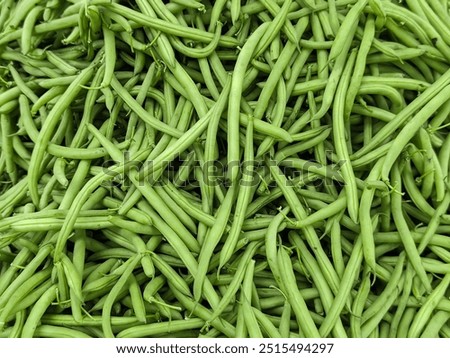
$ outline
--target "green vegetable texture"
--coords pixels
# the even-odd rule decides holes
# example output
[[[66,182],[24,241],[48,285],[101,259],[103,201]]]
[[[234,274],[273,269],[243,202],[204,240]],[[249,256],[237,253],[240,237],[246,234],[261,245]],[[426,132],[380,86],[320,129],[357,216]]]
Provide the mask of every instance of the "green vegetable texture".
[[[448,1],[434,0],[166,0],[34,0],[4,1],[0,9],[0,337],[105,337],[110,338],[217,337],[286,338],[449,337],[450,328],[450,11]]]

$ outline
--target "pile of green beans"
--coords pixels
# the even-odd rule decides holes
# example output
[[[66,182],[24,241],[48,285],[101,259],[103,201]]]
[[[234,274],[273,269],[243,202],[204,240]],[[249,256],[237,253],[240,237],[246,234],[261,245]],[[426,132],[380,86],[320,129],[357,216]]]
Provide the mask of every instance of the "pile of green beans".
[[[260,337],[283,338],[324,337],[450,337],[450,6],[447,0],[133,0],[2,0],[0,14],[0,337]]]

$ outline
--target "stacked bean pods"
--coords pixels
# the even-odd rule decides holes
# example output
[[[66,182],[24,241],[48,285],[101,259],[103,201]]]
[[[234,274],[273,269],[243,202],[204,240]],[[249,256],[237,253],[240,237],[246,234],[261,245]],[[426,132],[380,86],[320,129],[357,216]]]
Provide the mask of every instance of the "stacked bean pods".
[[[450,337],[450,181],[450,13],[448,1],[438,0],[169,0],[18,0],[3,0],[0,15],[0,337]]]

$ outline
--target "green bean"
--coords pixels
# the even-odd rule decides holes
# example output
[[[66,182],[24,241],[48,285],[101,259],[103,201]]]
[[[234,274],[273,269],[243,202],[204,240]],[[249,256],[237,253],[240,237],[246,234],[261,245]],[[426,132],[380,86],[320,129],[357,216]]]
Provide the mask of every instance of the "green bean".
[[[101,316],[87,316],[83,318],[83,322],[76,322],[71,315],[65,314],[45,314],[42,318],[43,324],[56,325],[61,325],[75,327],[80,326],[93,327],[97,327],[101,326],[102,322]],[[130,317],[124,317],[112,316],[111,319],[111,323],[113,327],[137,323],[136,318]]]
[[[181,258],[191,272],[195,276],[198,269],[197,263],[190,252],[187,250],[183,250],[185,247],[184,243],[182,243],[180,238],[159,218],[150,211],[152,209],[145,205],[145,210],[148,214],[152,214],[155,225],[164,237],[166,237],[177,252],[179,257]],[[214,290],[211,290],[212,288],[209,280],[205,280],[205,283],[203,287],[204,293],[211,302],[213,302],[212,306],[216,305],[214,303],[217,298]],[[141,207],[144,206],[141,202]]]
[[[170,267],[168,263],[163,260],[156,254],[152,253],[152,257],[156,268],[166,277],[168,281],[182,293],[187,296],[191,296],[190,290],[186,283],[176,272],[172,267]]]
[[[418,139],[422,150],[424,154],[423,169],[424,174],[421,178],[421,190],[422,196],[427,200],[431,195],[435,180],[435,175],[437,171],[433,165],[433,153],[434,151],[432,147],[430,138],[426,130],[421,127],[418,131]],[[442,200],[442,197],[437,200]]]
[[[273,110],[271,115],[272,119],[272,126],[277,127],[281,127],[282,122],[284,117],[284,113],[287,96],[285,84],[283,78],[280,78],[277,87],[277,94],[278,100],[276,105]],[[275,139],[270,137],[265,138],[257,149],[256,158],[260,158],[272,148],[275,142]]]
[[[15,183],[17,182],[17,170],[16,165],[14,161],[14,156],[13,152],[14,152],[12,144],[12,128],[10,118],[5,114],[1,113],[0,116],[1,132],[2,146],[2,150],[4,151],[6,159],[6,171],[12,182]]]
[[[186,181],[188,181],[192,171],[195,159],[195,152],[193,151],[189,153],[188,153],[181,166],[178,170],[174,179],[174,184],[178,187],[182,186]]]
[[[182,294],[178,291],[174,289],[174,294],[181,303],[199,317],[203,319],[207,326],[211,325],[215,328],[227,335],[229,337],[234,337],[235,330],[233,326],[229,323],[216,317],[210,318],[212,316],[211,311],[195,301],[190,299]]]
[[[281,29],[286,23],[289,10],[292,1],[285,1],[282,6],[273,19],[269,29],[265,33],[261,39],[259,44],[255,51],[255,57],[259,57],[266,49],[269,45],[275,38]]]
[[[358,90],[362,82],[366,61],[375,33],[375,21],[373,17],[368,17],[368,18],[365,24],[365,28],[359,51],[358,52],[355,64],[355,68],[349,86],[349,90],[346,96],[345,103],[345,109],[344,118],[348,118],[352,109],[352,106]]]
[[[222,92],[220,100],[209,110],[207,114],[184,134],[180,137],[178,141],[167,147],[161,154],[156,157],[151,165],[151,171],[146,168],[141,169],[141,173],[145,173],[147,176],[161,168],[164,162],[174,159],[179,152],[185,148],[189,147],[204,130],[208,124],[209,121],[213,118],[220,115],[228,99],[229,91],[231,91],[230,80],[228,80],[228,83]]]
[[[184,37],[197,41],[206,42],[211,41],[214,35],[210,33],[201,31],[191,28],[187,29],[179,25],[172,24],[155,18],[151,19],[135,11],[125,7],[125,6],[113,3],[108,3],[104,6],[114,11],[123,15],[129,19],[141,24],[172,35]],[[238,44],[235,40],[228,37],[222,37],[219,43],[222,46],[233,46]]]
[[[19,24],[30,10],[37,5],[38,1],[36,0],[24,0],[20,2],[19,3],[15,10],[11,15],[5,25],[7,29],[13,29],[17,28]]]
[[[236,203],[236,209],[233,217],[233,221],[227,238],[221,250],[219,269],[225,265],[231,257],[234,252],[241,231],[248,205],[251,199],[252,189],[252,185],[254,181],[253,174],[254,170],[253,135],[253,122],[251,118],[247,127],[246,136],[246,142],[244,154],[244,166]]]
[[[10,225],[10,228],[15,231],[22,232],[35,232],[53,230],[58,230],[64,226],[64,219],[58,219],[42,218],[40,219],[24,220],[19,223],[14,223]],[[113,223],[103,216],[98,217],[79,218],[75,221],[74,226],[75,229],[100,229],[110,227],[114,225]]]
[[[30,292],[34,288],[49,278],[52,270],[49,266],[48,268],[41,271],[37,273],[32,276],[27,280],[25,280],[23,285],[21,286],[10,295],[10,300],[6,304],[4,303],[1,305],[3,308],[0,314],[0,329],[3,329],[10,312],[11,312],[18,301],[26,297]],[[4,297],[5,293],[1,296]],[[11,287],[12,285],[8,286]]]
[[[342,279],[345,269],[342,251],[341,236],[342,236],[341,232],[341,228],[339,224],[340,218],[343,215],[341,214],[333,216],[332,220],[330,225],[331,251],[333,263],[336,269],[336,272],[340,279]]]
[[[102,26],[102,30],[104,35],[105,47],[105,70],[103,79],[100,87],[105,87],[109,86],[114,75],[114,70],[115,68],[116,58],[115,37],[113,32],[105,26]]]
[[[181,235],[179,237],[183,237],[186,244],[189,248],[196,252],[199,251],[199,246],[194,238],[186,228],[179,220],[175,214],[167,206],[162,199],[157,193],[153,187],[146,183],[145,182],[143,186],[139,186],[139,182],[133,178],[137,175],[137,171],[135,169],[131,169],[130,175],[133,179],[132,180],[134,185],[139,188],[139,190],[146,199],[150,202],[152,202],[158,213],[169,222],[174,231]],[[107,143],[106,138],[102,139],[104,145],[106,145],[112,150],[113,148],[110,143]]]
[[[399,292],[397,286],[401,286],[402,274],[405,255],[400,255],[399,259],[389,281],[384,290],[365,312],[362,315],[362,324],[361,331],[362,337],[367,337],[375,328],[393,303],[394,299],[398,296]]]
[[[395,121],[391,121],[386,125],[375,135],[370,143],[359,151],[357,155],[360,156],[369,152],[378,146],[391,134],[397,129],[402,126],[407,119],[418,110],[422,108],[420,116],[416,115],[414,121],[407,127],[409,133],[413,136],[415,132],[410,132],[411,127],[415,127],[421,122],[429,118],[428,112],[430,109],[430,105],[434,111],[436,107],[435,103],[439,100],[435,99],[437,94],[443,91],[444,88],[447,88],[448,82],[450,78],[450,72],[447,72],[442,76],[431,86],[426,89],[419,97],[397,114]],[[405,135],[401,135],[398,140],[395,140],[396,145],[391,146],[391,152],[400,150],[397,148],[403,148],[399,141],[409,140],[409,136]],[[393,159],[386,161],[384,168],[384,176],[388,166],[393,165],[389,162]],[[440,94],[440,95],[445,97],[445,92]],[[389,157],[395,157],[394,152]],[[442,104],[444,102],[438,102]],[[433,101],[431,105],[429,104]]]
[[[93,177],[86,185],[81,192],[78,193],[75,198],[70,209],[70,213],[67,217],[65,222],[58,236],[58,237],[55,249],[56,249],[55,254],[56,258],[58,257],[58,253],[62,251],[62,248],[70,233],[71,229],[76,220],[76,215],[73,215],[80,210],[87,198],[94,189],[105,179],[109,177],[114,176],[124,170],[131,163],[126,163],[123,165],[116,165],[109,168],[112,171],[106,172],[108,173],[103,172]],[[136,156],[131,158],[131,160],[141,159],[140,160],[144,159],[148,155],[147,151],[143,151],[136,154]]]
[[[22,310],[17,313],[16,314],[14,326],[13,326],[8,338],[20,338],[21,331],[22,331],[26,316],[25,315],[25,310]]]
[[[320,134],[315,137],[308,140],[302,141],[283,148],[276,153],[274,158],[277,162],[282,161],[293,154],[303,152],[313,147],[322,142],[329,136],[331,132],[331,128],[325,128]]]
[[[450,33],[446,27],[447,1],[431,0],[425,4],[408,0],[401,3],[375,0],[204,2],[177,0],[173,2],[138,0],[134,6],[102,0],[87,3],[52,0],[44,5],[36,0],[4,1],[0,11],[0,149],[0,321],[2,337],[205,337],[449,337],[450,301],[442,295],[448,289],[450,216],[448,186],[450,143],[448,138]]]
[[[251,305],[251,298],[252,282],[254,270],[255,261],[251,259],[246,268],[243,282],[241,290],[242,292],[241,296],[242,302],[240,303],[244,312],[244,321],[250,338],[263,338],[262,333],[257,320],[256,315]]]
[[[294,140],[290,134],[285,130],[281,128],[271,125],[271,124],[261,120],[253,119],[254,127],[255,132],[257,132],[263,135],[269,136],[282,141],[289,143],[293,142]],[[248,116],[241,113],[240,120],[241,125],[248,126]]]
[[[442,280],[436,288],[432,292],[427,298],[417,313],[412,322],[410,328],[408,332],[408,337],[419,337],[428,321],[439,300],[444,296],[447,289],[450,283],[450,274],[446,274]]]
[[[71,76],[69,75],[74,75],[78,73],[78,69],[74,67],[61,58],[51,51],[46,51],[48,61],[65,74]]]
[[[346,207],[346,200],[345,196],[341,195],[336,201],[310,215],[303,220],[296,222],[294,226],[297,228],[301,228],[309,226],[326,219],[343,211]]]
[[[72,309],[72,314],[77,321],[82,319],[81,307],[83,302],[82,291],[82,276],[81,272],[77,269],[72,261],[64,254],[61,259],[61,265],[63,269],[66,280],[70,289],[70,301]]]
[[[278,260],[280,273],[284,280],[282,289],[284,290],[295,314],[299,326],[303,334],[307,337],[320,337],[319,331],[313,321],[305,302],[298,289],[295,278],[290,259],[288,254],[284,248],[280,247],[278,251]]]
[[[122,205],[119,209],[119,213],[122,214],[127,213],[142,197],[141,193],[137,190],[136,186],[133,185],[130,190],[127,194],[127,196]],[[192,105],[188,102],[184,102],[183,100],[180,100],[173,118],[175,118],[168,124],[172,125],[172,124],[176,125],[179,117],[178,114],[179,114],[178,110],[185,110],[184,114],[180,119],[178,126],[180,129],[183,122],[183,119],[188,118],[192,109]],[[167,146],[170,141],[170,137],[165,135],[162,138],[151,152],[147,160],[151,160],[157,157]],[[145,93],[146,92],[142,92],[144,98]],[[133,118],[137,120],[137,117]],[[147,84],[150,86],[150,83]]]
[[[173,199],[167,194],[165,190],[160,187],[156,186],[155,188],[156,192],[161,198],[163,200],[171,207],[175,214],[180,220],[191,232],[196,233],[197,231],[197,227],[195,223],[187,213],[183,212],[183,211]]]
[[[239,119],[240,107],[244,77],[244,73],[255,51],[260,40],[267,30],[270,24],[266,23],[258,28],[246,42],[241,51],[237,61],[233,72],[229,99],[228,106],[228,130],[227,137],[228,141],[227,160],[231,168],[228,177],[233,183],[237,180],[238,172],[237,162],[239,164],[239,140],[237,140],[239,136]]]
[[[11,64],[8,68],[17,86],[23,93],[25,95],[34,103],[38,101],[39,99],[38,97],[28,85],[28,84],[24,82],[24,81],[20,75],[12,65]],[[40,113],[43,117],[47,117],[47,113],[45,109],[40,109]],[[20,102],[20,96],[19,98],[19,104]]]
[[[297,38],[295,30],[290,22],[291,21],[287,18],[284,25],[283,26],[283,30],[291,43],[298,43],[298,38]],[[281,10],[277,3],[276,2],[272,2],[265,0],[260,1],[264,4],[264,8],[265,6],[273,16],[276,16]]]
[[[398,165],[394,165],[392,173],[392,181],[396,184],[395,190],[391,195],[391,202],[393,218],[396,225],[399,231],[400,236],[409,260],[410,261],[422,283],[428,292],[431,292],[431,286],[421,262],[419,254],[406,222],[402,214],[402,198],[400,193],[402,185],[401,184],[401,179]],[[383,169],[384,167],[386,162],[383,162]]]
[[[45,292],[32,308],[24,325],[21,336],[23,338],[32,338],[34,335],[39,322],[45,311],[52,302],[56,297],[56,292],[57,286],[53,285]]]
[[[402,294],[397,305],[397,308],[392,320],[389,333],[389,337],[393,338],[397,335],[398,326],[403,314],[404,314],[409,296],[411,293],[412,286],[415,273],[410,263],[407,263],[406,267],[406,271],[403,288]]]
[[[65,188],[67,188],[69,181],[66,176],[65,171],[66,164],[67,164],[63,158],[56,158],[54,166],[53,171],[56,178],[59,183],[60,184]]]
[[[236,191],[236,185],[232,185],[228,190],[224,200],[217,212],[215,222],[208,232],[200,252],[198,260],[199,264],[196,278],[194,282],[194,298],[198,301],[201,297],[203,289],[204,278],[207,272],[210,258],[213,252],[225,230],[227,219],[230,214]]]
[[[397,158],[401,151],[400,146],[402,146],[401,149],[410,140],[428,118],[431,114],[431,110],[428,106],[433,106],[433,113],[436,109],[436,105],[440,105],[444,99],[448,96],[447,92],[450,90],[449,85],[442,90],[445,92],[442,92],[434,98],[418,112],[414,119],[407,123],[400,133],[396,138],[387,155],[385,163],[383,167],[382,176],[384,180],[387,180],[387,171],[392,167],[393,163]]]
[[[14,278],[16,274],[19,269],[19,267],[23,267],[24,263],[30,259],[32,253],[26,248],[20,250],[9,267],[0,277],[0,298],[8,288],[8,287]],[[42,239],[39,237],[37,237],[33,240]],[[3,301],[2,305],[3,304],[7,301]],[[15,289],[18,287],[17,285]],[[10,291],[11,292],[14,290]]]
[[[214,225],[215,218],[210,215],[203,212],[200,208],[196,206],[180,193],[170,181],[166,181],[164,184],[163,189],[170,195],[172,199],[176,201],[179,206],[187,213],[192,217],[210,227]]]
[[[8,19],[10,14],[11,9],[14,7],[12,1],[6,1],[3,5],[2,10],[0,13],[0,28],[4,28],[5,23]]]
[[[299,95],[307,93],[309,91],[313,91],[313,92],[321,90],[326,88],[327,83],[327,79],[315,79],[301,83],[297,83],[294,87],[292,94],[295,95]]]
[[[429,321],[427,325],[424,329],[420,337],[423,338],[438,338],[439,336],[439,330],[443,327],[450,317],[450,313],[445,311],[438,311]]]
[[[34,30],[36,34],[42,34],[55,31],[66,29],[72,27],[76,25],[78,21],[78,14],[70,14],[72,15],[62,17],[45,23],[39,24],[35,26]],[[9,32],[3,36],[0,41],[0,45],[19,39],[20,39],[23,29],[17,29],[17,30]]]
[[[114,76],[111,80],[111,86],[127,105],[141,118],[152,127],[170,135],[176,137],[181,137],[181,132],[171,127],[164,123],[159,121],[144,110],[131,96],[122,86],[118,80]]]
[[[16,100],[12,100],[14,101],[11,101],[0,108],[0,114],[4,114],[3,115],[11,113],[17,106],[18,105],[18,101]]]
[[[139,255],[134,255],[136,256],[130,258],[125,265],[126,265],[126,268],[108,295],[102,310],[103,315],[102,320],[102,325],[103,331],[106,337],[114,337],[111,327],[111,310],[115,300],[119,292],[126,283],[139,260],[140,259]]]
[[[153,2],[150,2],[149,5],[151,5],[156,14],[161,18],[162,18],[167,21],[169,21],[175,24],[179,24],[180,23],[177,18],[171,10],[169,10],[168,5],[171,5],[169,4],[165,4],[161,1],[157,1]]]
[[[211,322],[218,318],[228,305],[233,296],[235,295],[244,277],[245,272],[245,268],[248,264],[258,248],[261,243],[255,242],[248,244],[236,269],[236,274],[228,287],[228,289],[213,312],[212,317],[207,320],[207,323]]]
[[[416,182],[414,179],[411,165],[410,161],[406,161],[405,165],[403,167],[402,173],[402,177],[405,187],[405,188],[410,196],[412,201],[419,209],[430,217],[433,217],[435,211],[429,203],[423,197],[420,191],[417,187]]]
[[[362,10],[366,6],[367,2],[366,0],[360,0],[352,8],[346,16],[344,21],[341,25],[337,34],[332,48],[330,52],[329,59],[335,62],[326,88],[324,94],[324,99],[326,99],[319,110],[315,115],[315,118],[321,118],[328,110],[330,106],[337,88],[339,80],[343,72],[347,54],[350,48],[351,42],[358,23],[358,19]]]
[[[418,250],[419,253],[422,253],[427,246],[428,246],[440,223],[441,217],[447,210],[450,204],[450,195],[447,191],[442,201],[438,206],[430,221],[422,238],[419,245]]]
[[[347,196],[347,207],[351,218],[356,222],[358,221],[358,196],[355,175],[351,166],[347,145],[344,141],[347,136],[345,132],[344,124],[345,108],[341,108],[341,104],[345,103],[345,93],[348,86],[349,76],[356,56],[356,52],[352,52],[342,76],[342,78],[336,91],[336,98],[333,110],[333,137],[336,149],[337,156],[343,161],[343,166],[341,167],[342,175],[346,184],[345,188]]]
[[[329,311],[333,301],[333,297],[332,293],[323,276],[320,271],[319,267],[315,261],[313,256],[309,252],[305,244],[301,240],[299,236],[292,231],[289,236],[291,241],[298,249],[298,253],[300,260],[304,263],[305,267],[309,272],[319,292],[321,301],[323,303],[326,314]],[[336,319],[335,325],[333,329],[334,335],[337,337],[347,337],[347,335],[340,319]]]
[[[448,178],[449,168],[448,158],[450,158],[450,138],[449,140],[447,136],[443,143],[438,154],[438,158],[441,169],[444,176]]]
[[[158,291],[163,287],[166,282],[166,280],[165,276],[161,275],[153,278],[146,286],[143,292],[143,298],[147,301],[151,302]]]
[[[271,220],[266,232],[265,233],[265,243],[266,255],[268,263],[273,275],[279,286],[281,286],[282,282],[282,278],[278,269],[279,265],[277,261],[277,235],[279,227],[287,214],[289,213],[290,209],[289,207],[286,207],[278,214]]]
[[[361,226],[361,233],[364,256],[365,260],[370,268],[371,270],[375,271],[376,262],[375,257],[375,244],[373,238],[373,230],[371,216],[371,209],[372,203],[375,193],[375,188],[367,186],[363,191],[361,198],[361,204],[359,210],[359,215]],[[371,180],[375,180],[379,177],[382,163],[382,161],[378,161],[371,171],[368,177],[367,176],[367,181]]]
[[[30,194],[35,205],[38,205],[39,197],[37,190],[37,182],[39,178],[41,169],[39,166],[43,158],[46,147],[61,115],[68,105],[82,88],[80,86],[87,82],[93,74],[94,66],[91,66],[81,72],[77,78],[67,89],[58,102],[49,114],[39,134],[38,141],[32,153],[32,157],[30,161],[30,167],[29,186]]]
[[[245,314],[244,307],[240,302],[244,302],[244,294],[243,290],[241,290],[239,298],[238,307],[238,312],[237,314],[235,336],[237,338],[247,338],[248,336],[248,331],[247,326],[245,322]]]
[[[185,46],[181,41],[176,38],[170,38],[172,44],[174,48],[179,52],[189,57],[200,59],[206,58],[206,57],[210,56],[217,47],[219,43],[221,37],[222,25],[219,21],[215,28],[214,37],[210,43],[206,46],[202,48],[190,48]]]
[[[289,303],[285,300],[283,308],[283,311],[280,319],[279,330],[280,334],[282,338],[288,338],[289,336],[290,327],[291,307]]]
[[[308,243],[314,251],[320,266],[323,271],[328,282],[333,292],[337,292],[337,283],[339,281],[335,272],[320,243],[316,233],[311,227],[306,227],[302,229],[305,234]],[[279,167],[272,165],[270,167],[271,173],[274,177],[277,183],[281,187],[281,191],[284,195],[297,220],[302,221],[306,216],[306,212],[299,200],[292,187],[286,186],[287,181],[285,176],[280,171]]]
[[[168,332],[176,332],[191,329],[200,328],[204,325],[204,321],[200,318],[192,318],[187,320],[165,322],[153,323],[147,325],[143,325],[126,329],[120,332],[117,336],[118,338],[137,337],[153,337],[158,334]]]
[[[17,292],[18,288],[22,286],[26,280],[29,280],[37,269],[47,258],[53,248],[51,245],[44,245],[39,251],[35,257],[28,263],[26,267],[15,279],[12,284],[10,284],[6,290],[4,290],[0,297],[0,306],[2,306],[8,302],[11,302],[10,299],[14,292]]]
[[[175,67],[176,63],[175,59],[174,52],[170,44],[168,37],[163,33],[158,32],[150,29],[147,33],[147,38],[151,32],[156,37],[155,40],[158,46],[159,54],[162,58],[165,64],[171,67]],[[156,17],[156,15],[150,4],[144,1],[138,1],[138,5],[144,14],[152,18]]]
[[[352,309],[352,314],[350,318],[350,327],[351,337],[362,337],[361,329],[361,325],[362,315],[364,308],[365,303],[370,292],[370,275],[366,270],[364,273],[363,280],[361,283],[353,302]]]
[[[423,12],[423,13],[427,19],[428,18],[429,23],[433,25],[437,32],[441,35],[443,40],[446,41],[447,45],[449,45],[450,35],[450,31],[442,21],[442,20],[433,10],[430,6],[429,4],[420,4],[419,6]]]
[[[328,314],[320,328],[320,333],[324,336],[329,333],[332,327],[331,324],[335,318],[343,308],[345,304],[346,298],[346,294],[351,290],[355,275],[360,267],[363,258],[362,245],[362,238],[360,234],[354,246],[349,260],[346,267],[340,284],[340,288],[337,294]]]
[[[83,293],[87,296],[85,297],[89,297],[89,294],[98,293],[98,292],[102,293],[103,291],[110,292],[106,290],[108,290],[112,288],[114,284],[118,279],[118,274],[114,273],[114,274],[109,275],[96,279],[92,279],[94,280],[90,281],[83,286]],[[131,257],[131,255],[127,255],[127,258]],[[109,258],[109,260],[114,260],[111,258]],[[116,260],[117,263],[117,259],[113,259]]]
[[[54,263],[53,268],[51,275],[52,282],[56,283],[57,287],[57,301],[60,306],[67,309],[70,305],[70,289],[66,275],[64,271],[64,268],[60,260]]]
[[[146,323],[146,313],[143,299],[140,288],[136,279],[134,275],[130,275],[130,280],[129,291],[132,303],[133,309],[137,319],[141,322]]]
[[[34,333],[34,337],[49,338],[91,338],[90,336],[84,333],[77,330],[65,327],[48,325],[41,325],[36,328]]]
[[[28,296],[19,302],[21,303],[18,304],[11,310],[10,315],[17,315],[17,313],[22,311],[27,308],[36,303],[39,298],[52,286],[51,280],[47,280],[47,281],[40,285],[27,295]]]

